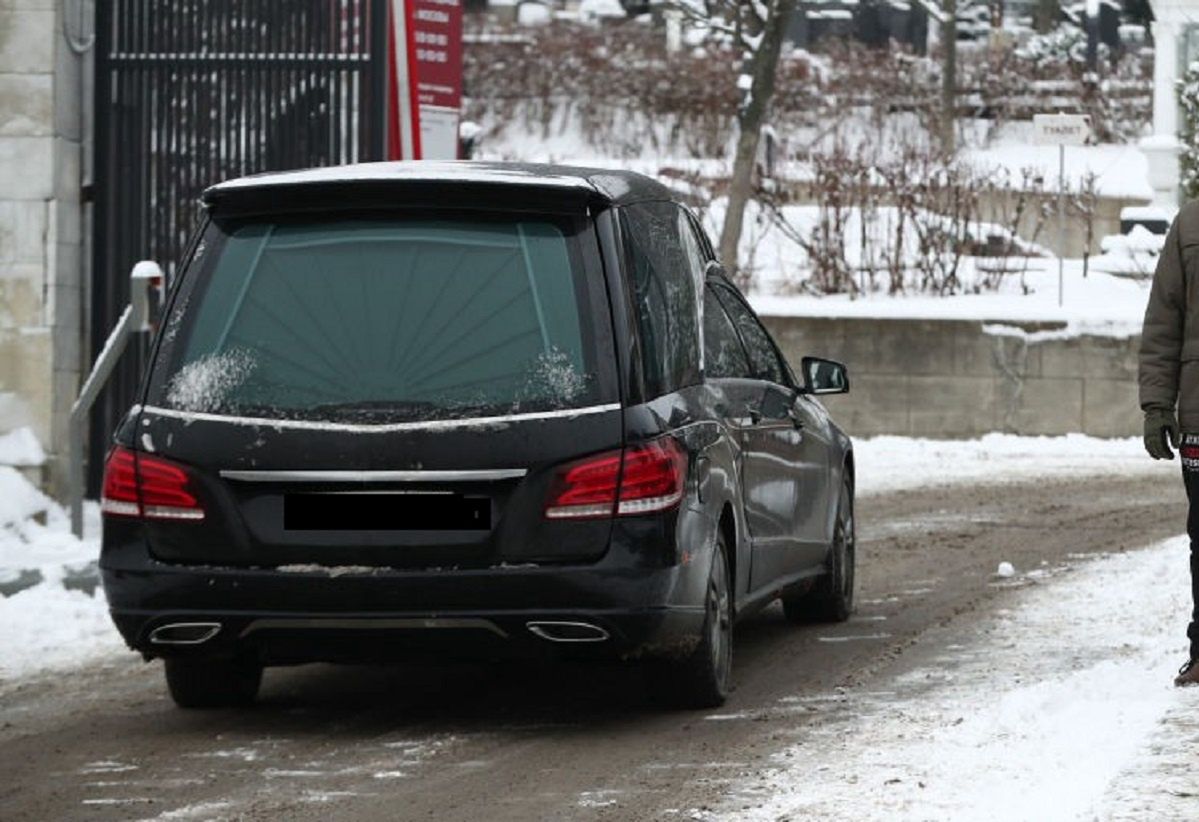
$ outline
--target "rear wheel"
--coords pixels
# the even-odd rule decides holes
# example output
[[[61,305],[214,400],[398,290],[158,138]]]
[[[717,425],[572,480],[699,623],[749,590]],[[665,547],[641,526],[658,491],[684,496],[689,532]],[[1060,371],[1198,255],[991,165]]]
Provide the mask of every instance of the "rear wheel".
[[[699,709],[717,707],[727,700],[731,675],[732,645],[732,599],[725,542],[722,535],[717,537],[705,598],[705,618],[699,643],[689,656],[679,661],[662,661],[653,664],[648,672],[650,688],[657,701],[681,708]]]
[[[260,687],[263,670],[262,665],[234,659],[194,658],[169,658],[164,660],[166,681],[172,698],[177,706],[184,708],[211,708],[245,706],[253,703]]]
[[[853,611],[856,559],[853,488],[847,477],[841,487],[835,526],[833,543],[830,548],[827,572],[808,587],[785,592],[782,598],[785,617],[790,621],[797,623],[820,622],[845,622]]]

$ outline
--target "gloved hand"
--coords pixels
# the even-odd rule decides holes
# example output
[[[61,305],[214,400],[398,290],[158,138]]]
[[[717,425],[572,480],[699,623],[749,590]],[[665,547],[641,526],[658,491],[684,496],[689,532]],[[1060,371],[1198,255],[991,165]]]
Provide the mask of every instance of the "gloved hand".
[[[1144,434],[1144,442],[1147,452],[1155,459],[1173,459],[1174,455],[1171,447],[1178,449],[1180,441],[1180,432],[1176,417],[1173,409],[1157,408],[1150,408],[1145,411]]]

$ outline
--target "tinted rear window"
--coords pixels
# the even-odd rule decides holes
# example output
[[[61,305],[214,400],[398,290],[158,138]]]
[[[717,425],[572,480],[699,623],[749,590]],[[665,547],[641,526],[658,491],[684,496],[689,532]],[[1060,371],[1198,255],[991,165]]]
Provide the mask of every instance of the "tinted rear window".
[[[444,220],[346,219],[322,222],[258,222],[211,228],[168,320],[149,401],[186,411],[342,421],[396,421],[529,412],[579,407],[598,402],[602,393],[596,359],[596,326],[574,223],[534,218],[515,220]]]

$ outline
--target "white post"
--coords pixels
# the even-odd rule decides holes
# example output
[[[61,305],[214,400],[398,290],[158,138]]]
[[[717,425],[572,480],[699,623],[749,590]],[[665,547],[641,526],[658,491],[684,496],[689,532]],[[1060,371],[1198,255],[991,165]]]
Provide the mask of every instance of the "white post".
[[[1156,20],[1152,25],[1154,38],[1154,98],[1153,117],[1154,135],[1159,136],[1177,137],[1178,129],[1178,105],[1176,95],[1176,87],[1178,60],[1178,41],[1179,31],[1176,25]]]
[[[1155,0],[1152,4],[1157,19],[1152,26],[1155,50],[1153,112],[1153,134],[1141,141],[1140,146],[1149,164],[1149,181],[1154,193],[1154,204],[1168,210],[1176,209],[1178,205],[1180,174],[1179,163],[1180,145],[1178,139],[1178,104],[1176,96],[1176,84],[1178,73],[1178,40],[1189,11],[1182,6],[1192,0]]]
[[[679,53],[682,49],[682,13],[676,9],[669,9],[664,12],[666,41],[666,49],[668,53]]]
[[[1064,305],[1064,258],[1066,243],[1065,198],[1066,183],[1065,178],[1065,143],[1060,143],[1059,148],[1059,195],[1058,199],[1059,221],[1059,242],[1058,263],[1059,285],[1059,307]]]

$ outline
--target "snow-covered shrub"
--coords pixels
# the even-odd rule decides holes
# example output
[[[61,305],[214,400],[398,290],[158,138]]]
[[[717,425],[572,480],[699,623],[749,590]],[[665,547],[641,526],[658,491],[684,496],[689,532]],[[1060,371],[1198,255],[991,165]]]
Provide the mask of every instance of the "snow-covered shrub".
[[[1181,168],[1181,188],[1183,196],[1188,200],[1199,199],[1199,61],[1191,64],[1178,84],[1178,95],[1181,111],[1181,125],[1179,137],[1182,144],[1180,160]]]

